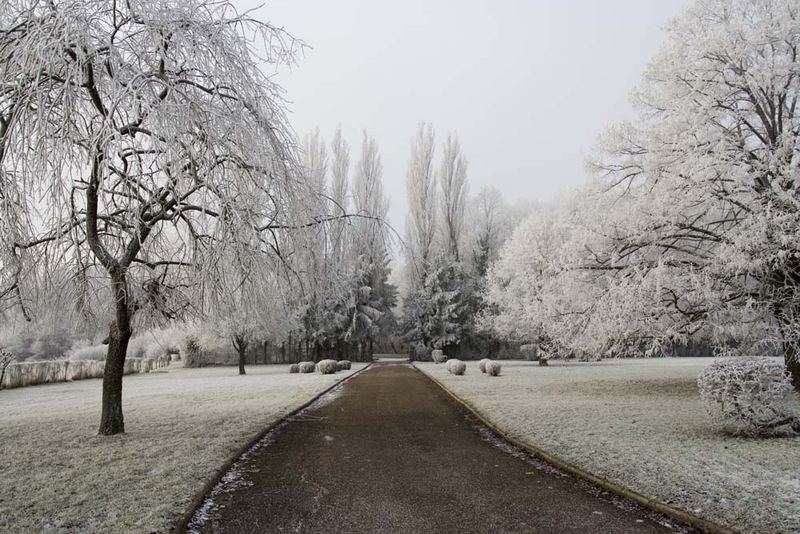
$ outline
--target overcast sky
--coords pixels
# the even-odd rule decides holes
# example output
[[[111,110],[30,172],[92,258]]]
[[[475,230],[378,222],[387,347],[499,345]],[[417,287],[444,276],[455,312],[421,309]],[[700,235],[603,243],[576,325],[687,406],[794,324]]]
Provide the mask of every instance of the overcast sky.
[[[405,176],[410,141],[420,120],[431,122],[437,130],[437,145],[449,131],[457,131],[469,163],[468,178],[473,192],[483,184],[495,184],[510,201],[522,198],[545,200],[585,179],[584,160],[598,134],[614,122],[632,116],[628,98],[647,63],[664,42],[663,26],[687,5],[690,0],[407,0],[395,2],[368,0],[270,0],[254,15],[284,28],[313,47],[293,70],[278,76],[291,101],[291,122],[300,136],[318,126],[328,142],[339,123],[351,145],[351,160],[356,161],[364,128],[378,141],[384,166],[384,182],[392,203],[390,222],[403,231],[406,211]],[[260,6],[261,0],[237,0],[242,9]]]

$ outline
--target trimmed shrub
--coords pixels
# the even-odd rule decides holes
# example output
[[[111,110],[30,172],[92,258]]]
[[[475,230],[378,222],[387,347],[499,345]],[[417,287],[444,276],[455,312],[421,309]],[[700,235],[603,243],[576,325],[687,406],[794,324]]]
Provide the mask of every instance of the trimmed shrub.
[[[764,357],[726,357],[716,359],[701,372],[697,381],[703,403],[712,421],[727,431],[735,434],[758,435],[771,435],[783,428],[790,427],[796,432],[800,433],[800,418],[798,418],[798,398],[787,372],[784,363],[778,360]]]
[[[69,378],[69,362],[65,360],[58,360],[54,361],[44,361],[13,363],[7,366],[5,374],[3,388],[13,388],[24,387],[41,384],[67,381]]]
[[[337,362],[339,365],[339,370],[342,371],[349,371],[353,364],[350,363],[350,360],[340,360]]]
[[[298,362],[298,366],[300,373],[313,373],[316,368],[315,362],[306,361]]]
[[[431,357],[434,362],[438,364],[439,363],[444,363],[447,359],[442,350],[440,349],[434,349],[431,354]]]
[[[291,374],[295,374],[300,372],[298,364],[292,364],[289,369],[289,373]]]
[[[82,360],[78,361],[72,361],[69,366],[70,380],[77,380],[97,378],[102,378],[104,373],[105,363],[104,361],[89,360]]]
[[[498,362],[489,360],[485,365],[485,373],[489,376],[499,376],[501,371],[502,365]]]
[[[458,359],[451,359],[446,361],[447,369],[451,374],[456,375],[464,375],[466,370],[466,363]]]
[[[486,364],[492,360],[488,358],[484,358],[479,361],[479,368],[481,372],[482,373],[486,373]]]
[[[185,338],[182,349],[182,355],[185,367],[197,367],[201,366],[201,348],[199,339],[195,335],[190,335]]]
[[[336,373],[339,369],[337,361],[330,359],[325,359],[317,363],[316,367],[318,371],[322,374],[332,374]]]

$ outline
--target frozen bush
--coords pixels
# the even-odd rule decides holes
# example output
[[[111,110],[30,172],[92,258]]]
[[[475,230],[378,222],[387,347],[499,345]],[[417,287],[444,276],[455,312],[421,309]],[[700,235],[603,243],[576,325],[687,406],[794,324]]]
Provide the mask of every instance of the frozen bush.
[[[129,341],[127,352],[127,357],[131,358],[140,359],[144,357],[147,349],[148,341],[144,336],[133,336]]]
[[[488,358],[484,358],[479,361],[479,368],[481,372],[482,373],[486,373],[486,363],[492,361]]]
[[[4,388],[5,377],[7,369],[12,363],[14,361],[14,357],[11,352],[3,348],[0,348],[0,389]]]
[[[299,365],[297,364],[292,364],[289,369],[289,373],[294,374],[299,373]]]
[[[495,361],[490,360],[485,363],[485,373],[489,376],[499,376],[501,371],[501,367],[502,367],[500,363]]]
[[[71,361],[69,365],[69,380],[77,380],[97,378],[102,378],[104,373],[105,363],[104,361],[89,360],[80,360],[76,361]]]
[[[790,427],[796,432],[800,432],[800,419],[798,419],[798,398],[783,363],[779,360],[763,357],[728,357],[717,359],[707,366],[698,377],[698,385],[704,405],[714,423],[735,434],[770,435],[782,428]]]
[[[446,357],[441,349],[434,349],[431,354],[432,360],[436,363],[443,363],[446,361]]]
[[[201,364],[201,348],[199,339],[193,335],[188,335],[184,340],[182,350],[184,365],[186,367],[199,367]]]
[[[123,368],[123,374],[126,375],[135,373],[139,372],[141,364],[141,359],[128,357],[125,360]]]
[[[316,366],[314,362],[307,361],[303,361],[298,363],[300,373],[312,373],[316,370]]]
[[[105,360],[108,348],[107,345],[95,345],[93,346],[75,346],[67,353],[68,359],[73,361],[88,360]]]
[[[337,362],[339,367],[339,370],[350,370],[352,365],[350,361],[348,360],[341,360]]]
[[[330,359],[325,359],[317,363],[317,370],[322,374],[334,374],[339,370],[337,361]]]
[[[13,363],[7,366],[5,376],[5,383],[3,387],[10,388],[24,387],[41,384],[66,381],[69,377],[69,362],[65,360],[58,360],[54,361],[44,361]]]
[[[451,359],[446,362],[447,369],[451,374],[456,375],[464,375],[466,370],[466,363],[458,359]]]

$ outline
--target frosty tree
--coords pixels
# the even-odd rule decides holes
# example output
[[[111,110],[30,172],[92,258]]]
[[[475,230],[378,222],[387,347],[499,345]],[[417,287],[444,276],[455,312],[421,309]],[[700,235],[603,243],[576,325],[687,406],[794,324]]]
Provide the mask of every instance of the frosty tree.
[[[431,125],[421,122],[416,135],[412,141],[406,181],[409,206],[407,225],[408,236],[406,250],[407,262],[411,271],[412,287],[422,283],[427,263],[432,258],[436,230],[437,188],[433,165],[435,145],[434,131]]]
[[[653,201],[642,205],[632,232],[620,239],[601,264],[635,269],[643,273],[669,265],[690,276],[701,272],[709,291],[702,301],[688,302],[681,292],[665,283],[661,290],[666,312],[709,324],[718,330],[731,331],[744,322],[764,317],[761,336],[781,343],[787,366],[800,389],[800,364],[798,354],[800,339],[800,250],[800,156],[798,138],[800,134],[798,48],[800,44],[800,10],[794,0],[700,0],[669,26],[669,44],[650,64],[638,96],[640,120],[614,128],[604,141],[597,167],[611,185]],[[777,326],[772,337],[770,324]]]
[[[438,180],[441,188],[440,205],[442,238],[445,244],[444,248],[449,256],[455,261],[460,261],[460,250],[461,240],[464,228],[464,218],[468,189],[466,177],[467,163],[462,153],[458,137],[454,134],[449,134],[444,144],[441,164],[438,176]]]
[[[221,241],[245,243],[279,256],[287,251],[279,234],[297,222],[286,210],[308,195],[293,169],[292,138],[285,119],[281,90],[259,67],[292,62],[299,45],[281,30],[238,13],[229,2],[198,0],[69,0],[57,1],[9,0],[0,11],[0,198],[4,220],[15,221],[14,231],[2,235],[3,296],[13,296],[16,277],[45,254],[84,258],[87,263],[100,266],[109,279],[113,312],[105,370],[100,434],[123,433],[122,372],[136,309],[168,301],[178,284],[201,282],[206,273],[194,259],[199,252],[211,255]]]
[[[470,216],[467,225],[471,234],[472,256],[472,264],[477,275],[482,277],[486,275],[490,264],[496,260],[502,244],[509,235],[512,224],[508,213],[509,209],[499,190],[490,186],[483,186],[469,203]]]

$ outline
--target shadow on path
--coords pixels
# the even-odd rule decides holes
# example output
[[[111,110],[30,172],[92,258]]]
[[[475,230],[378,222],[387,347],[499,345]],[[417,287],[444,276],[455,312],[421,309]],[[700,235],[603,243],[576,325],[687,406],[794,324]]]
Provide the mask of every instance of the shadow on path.
[[[491,442],[493,435],[480,425],[439,388],[419,372],[402,363],[379,363],[346,383],[329,402],[310,407],[274,433],[271,444],[254,452],[242,465],[225,490],[215,497],[198,531],[211,533],[282,532],[346,533],[472,533],[536,532],[545,533],[640,533],[673,532],[634,506],[611,501],[583,483],[546,466],[506,452]]]

